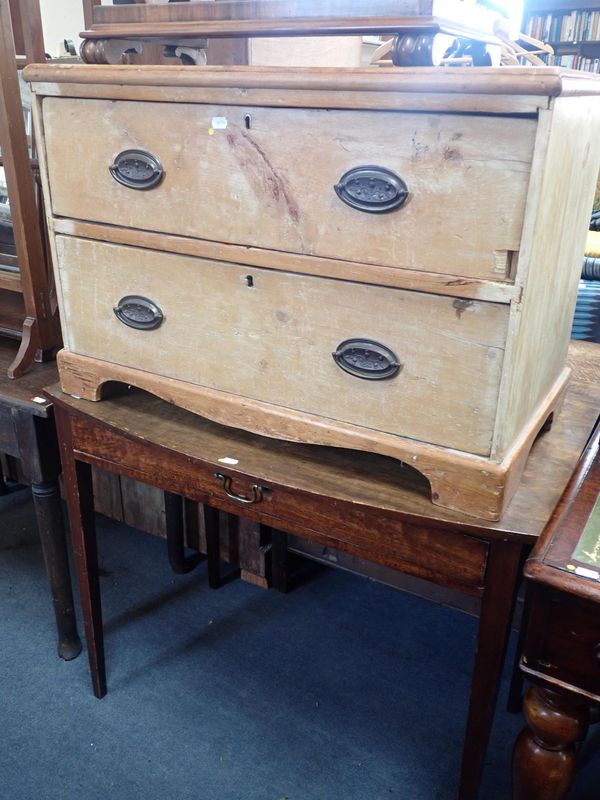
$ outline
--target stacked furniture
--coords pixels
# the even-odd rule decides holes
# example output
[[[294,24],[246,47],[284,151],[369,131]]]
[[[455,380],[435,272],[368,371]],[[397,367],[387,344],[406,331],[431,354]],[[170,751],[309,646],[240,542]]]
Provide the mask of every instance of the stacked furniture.
[[[364,453],[347,454],[343,450],[283,442],[215,424],[143,392],[131,390],[97,404],[65,395],[58,385],[47,390],[55,405],[70,521],[79,577],[92,681],[96,697],[104,696],[107,689],[91,466],[177,492],[202,504],[209,529],[218,509],[261,524],[270,536],[273,585],[284,592],[287,586],[287,534],[330,553],[332,549],[391,569],[412,581],[428,581],[431,589],[448,588],[481,603],[458,800],[474,800],[477,796],[511,622],[514,599],[520,581],[523,558],[546,525],[596,424],[600,399],[600,349],[586,342],[572,343],[569,356],[574,376],[564,398],[564,407],[551,431],[537,442],[513,502],[499,523],[479,520],[432,505],[423,479],[407,467],[400,472],[392,461]],[[445,682],[456,679],[452,673],[436,680],[438,701],[443,705]],[[214,661],[214,674],[203,676],[208,681],[227,674],[227,664]],[[192,613],[189,634],[194,640],[202,634],[202,624]],[[129,591],[121,580],[119,587],[108,582],[101,590],[107,593]],[[108,629],[109,659],[118,643]],[[432,663],[441,644],[431,640]],[[210,742],[210,728],[199,728],[199,734]],[[150,654],[139,653],[140,662],[145,664]],[[252,631],[243,631],[250,648]],[[398,687],[402,693],[403,675],[398,673]],[[352,680],[371,680],[367,673]],[[465,652],[464,669],[471,656]],[[403,715],[399,701],[399,725]],[[277,764],[266,766],[276,772]]]
[[[587,226],[600,157],[600,79],[548,68],[392,69],[341,70],[202,67],[44,66],[27,69],[35,94],[35,112],[65,337],[58,361],[64,391],[98,401],[104,383],[123,380],[219,422],[278,438],[371,451],[407,462],[428,478],[434,503],[497,520],[514,492],[533,441],[559,403],[568,379],[565,361]]]
[[[219,0],[215,2],[135,3],[102,6],[98,0],[85,0],[84,7],[87,30],[83,32],[82,59],[89,63],[120,63],[124,53],[141,53],[149,47],[156,56],[155,45],[189,63],[231,64],[261,63],[263,55],[270,50],[268,37],[299,37],[306,46],[306,37],[385,35],[394,37],[393,58],[395,64],[402,66],[423,66],[437,64],[448,46],[457,36],[464,40],[464,53],[481,65],[491,63],[490,44],[499,59],[500,43],[493,33],[493,21],[497,16],[472,0],[379,0],[372,2],[365,0],[257,0]],[[291,59],[282,63],[307,65],[307,60],[296,60],[297,49],[290,44]],[[256,58],[252,41],[257,37],[261,54]],[[332,63],[348,66],[343,59]]]

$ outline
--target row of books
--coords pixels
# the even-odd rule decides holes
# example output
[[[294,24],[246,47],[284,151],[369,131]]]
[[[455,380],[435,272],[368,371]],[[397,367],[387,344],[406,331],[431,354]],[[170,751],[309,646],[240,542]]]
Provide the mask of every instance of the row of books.
[[[560,66],[568,68],[596,73],[600,73],[600,58],[589,58],[574,54],[549,56],[548,60],[548,65],[553,66]]]
[[[533,15],[528,18],[525,33],[537,39],[547,42],[569,42],[592,41],[600,40],[600,10],[578,10],[570,12],[559,12],[542,15]]]

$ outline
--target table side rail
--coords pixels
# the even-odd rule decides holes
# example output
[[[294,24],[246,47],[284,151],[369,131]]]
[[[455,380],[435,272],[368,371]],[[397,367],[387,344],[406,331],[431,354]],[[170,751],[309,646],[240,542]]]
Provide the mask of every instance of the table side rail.
[[[136,479],[208,504],[230,513],[239,514],[243,508],[243,516],[317,542],[328,547],[333,547],[479,597],[483,590],[489,545],[487,541],[447,530],[415,525],[398,519],[393,513],[339,500],[332,504],[331,499],[307,492],[269,484],[260,487],[261,502],[243,504],[227,496],[216,473],[226,474],[233,478],[234,493],[252,498],[252,486],[261,482],[250,475],[238,476],[218,465],[194,461],[187,457],[163,450],[160,477],[154,469],[156,448],[118,435],[105,428],[99,438],[83,419],[74,417],[71,422],[75,458],[100,468]],[[328,513],[333,505],[335,514]]]

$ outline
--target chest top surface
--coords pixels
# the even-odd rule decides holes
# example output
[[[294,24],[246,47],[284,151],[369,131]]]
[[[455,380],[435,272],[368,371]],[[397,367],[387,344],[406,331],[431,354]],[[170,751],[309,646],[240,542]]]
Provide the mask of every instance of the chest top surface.
[[[535,113],[537,108],[546,106],[553,97],[600,96],[600,77],[593,74],[548,67],[464,68],[370,68],[351,69],[298,67],[294,68],[248,67],[109,66],[70,64],[28,66],[24,77],[32,83],[34,92],[44,95],[103,97],[181,101],[214,102],[220,91],[225,101],[291,107],[401,108],[420,110],[454,110],[468,112],[511,113]]]

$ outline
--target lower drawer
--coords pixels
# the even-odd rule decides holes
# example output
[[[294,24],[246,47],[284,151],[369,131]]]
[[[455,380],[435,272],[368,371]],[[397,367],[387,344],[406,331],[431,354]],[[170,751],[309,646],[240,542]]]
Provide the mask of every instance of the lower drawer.
[[[308,413],[482,455],[490,452],[502,367],[509,306],[479,302],[224,263],[63,236],[56,237],[66,347],[73,352]],[[162,313],[162,322],[154,329],[137,329],[122,323],[113,310],[128,295],[149,298]],[[378,368],[388,365],[394,374],[384,379],[372,379]],[[342,345],[351,339],[368,340],[370,345]]]

